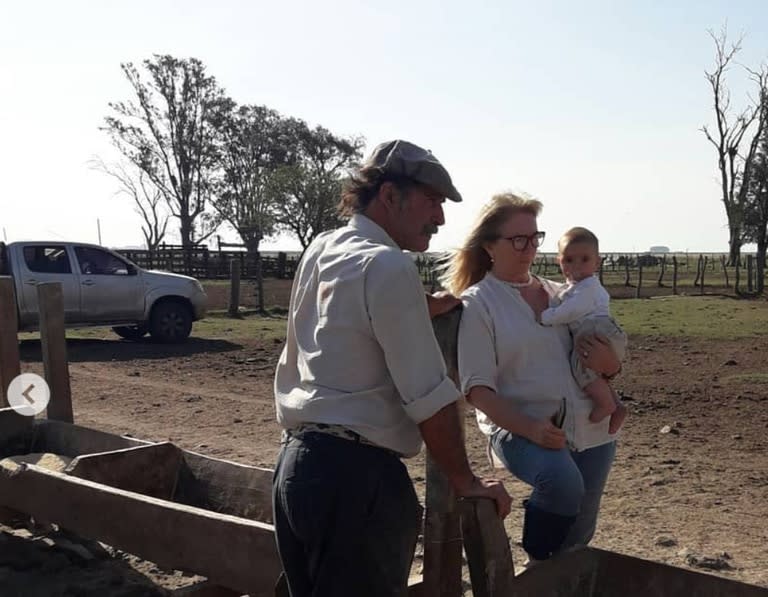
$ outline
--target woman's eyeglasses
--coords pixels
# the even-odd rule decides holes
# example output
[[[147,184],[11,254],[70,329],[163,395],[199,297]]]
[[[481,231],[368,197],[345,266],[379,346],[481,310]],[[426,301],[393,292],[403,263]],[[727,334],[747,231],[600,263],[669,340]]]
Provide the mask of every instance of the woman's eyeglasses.
[[[526,235],[517,235],[509,237],[502,237],[502,238],[511,242],[514,248],[519,251],[525,250],[529,244],[534,248],[538,248],[542,243],[545,237],[545,231],[538,231],[530,236]]]

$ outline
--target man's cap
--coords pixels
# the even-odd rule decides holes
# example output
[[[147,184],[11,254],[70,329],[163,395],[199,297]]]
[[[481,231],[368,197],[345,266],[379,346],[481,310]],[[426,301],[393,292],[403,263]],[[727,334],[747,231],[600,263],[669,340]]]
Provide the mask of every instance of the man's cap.
[[[408,178],[431,187],[449,199],[458,202],[462,201],[462,197],[451,181],[451,177],[445,168],[430,151],[404,140],[393,140],[378,145],[363,165],[363,168],[375,168],[382,172],[398,177]]]

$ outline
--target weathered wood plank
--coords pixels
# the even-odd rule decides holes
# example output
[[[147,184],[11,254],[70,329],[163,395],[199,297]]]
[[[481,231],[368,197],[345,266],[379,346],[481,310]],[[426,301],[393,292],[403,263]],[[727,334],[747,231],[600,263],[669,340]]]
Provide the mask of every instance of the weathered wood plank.
[[[514,579],[514,589],[510,594],[515,596],[560,597],[598,597],[608,595],[621,595],[625,597],[666,597],[672,595],[695,595],[699,597],[768,597],[768,589],[668,565],[592,548],[581,548],[573,551],[561,554],[528,569]]]
[[[456,506],[456,498],[447,480],[427,453],[426,472],[426,499],[424,541],[423,587],[424,594],[437,597],[460,597],[462,593],[462,544],[459,513]],[[449,374],[453,380],[457,382],[457,338],[461,309],[457,308],[448,313],[433,319],[433,328],[445,360]],[[462,427],[464,417],[460,416]]]
[[[209,579],[199,583],[175,590],[170,593],[171,597],[241,597],[241,592],[232,590],[213,583]]]
[[[151,561],[163,568],[184,570],[205,576],[214,583],[251,595],[273,595],[275,583],[281,570],[272,526],[259,522],[211,512],[109,487],[29,465],[10,470],[0,468],[0,504],[32,515],[37,519],[55,522],[68,529],[89,538],[93,538]]]
[[[20,374],[20,360],[17,335],[18,329],[17,311],[15,299],[13,278],[6,276],[0,276],[0,408],[7,406],[7,392],[8,386],[14,378]]]
[[[506,597],[514,583],[514,568],[508,539],[503,524],[497,514],[495,504],[492,500],[483,498],[466,498],[460,501],[463,540],[469,568],[474,597]]]
[[[84,479],[116,488],[171,501],[174,492],[181,458],[181,450],[170,442],[165,442],[100,453],[77,456],[65,470],[69,474]]]
[[[137,446],[147,445],[151,443],[133,438],[116,435],[68,423],[53,420],[37,419],[34,425],[34,436],[33,443],[29,451],[36,452],[48,452],[73,458],[85,454],[90,454],[104,452]]]
[[[65,325],[62,286],[59,282],[37,284],[37,290],[40,319],[40,326],[41,346],[46,380],[50,389],[50,400],[47,410],[47,418],[72,423],[73,415],[70,381],[66,347]]]
[[[271,496],[273,470],[260,468],[212,458],[192,452],[183,451],[176,488],[173,499],[177,502],[218,512],[269,523],[273,522]]]
[[[29,452],[32,443],[34,418],[20,415],[11,408],[0,408],[0,459],[13,455],[25,453]]]

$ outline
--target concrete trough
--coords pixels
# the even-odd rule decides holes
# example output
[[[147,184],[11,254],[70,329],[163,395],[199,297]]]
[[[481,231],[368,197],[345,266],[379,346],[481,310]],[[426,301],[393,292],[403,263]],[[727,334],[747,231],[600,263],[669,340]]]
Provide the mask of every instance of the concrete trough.
[[[84,537],[98,540],[153,562],[163,568],[176,569],[205,576],[212,583],[252,597],[275,594],[274,588],[281,570],[271,523],[271,471],[208,457],[181,449],[169,442],[152,443],[51,420],[22,417],[10,409],[0,409],[0,459],[35,454],[52,454],[72,460],[63,471],[49,470],[31,462],[0,467],[0,505],[32,516],[37,520],[55,523]]]

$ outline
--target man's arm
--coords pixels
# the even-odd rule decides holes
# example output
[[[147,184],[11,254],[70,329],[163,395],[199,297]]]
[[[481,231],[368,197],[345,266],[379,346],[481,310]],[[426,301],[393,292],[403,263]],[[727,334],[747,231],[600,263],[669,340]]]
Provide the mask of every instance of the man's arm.
[[[511,499],[500,481],[493,479],[483,479],[476,477],[470,468],[462,436],[457,401],[444,407],[432,416],[419,424],[420,431],[431,456],[439,468],[447,478],[458,495],[462,497],[486,497],[494,500],[500,517],[505,518],[511,511]]]

